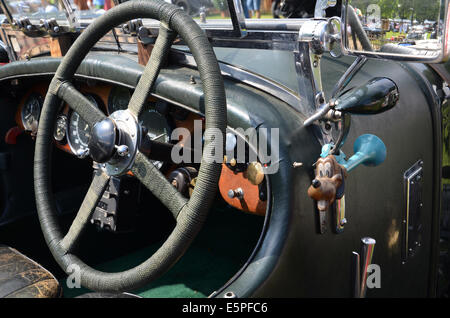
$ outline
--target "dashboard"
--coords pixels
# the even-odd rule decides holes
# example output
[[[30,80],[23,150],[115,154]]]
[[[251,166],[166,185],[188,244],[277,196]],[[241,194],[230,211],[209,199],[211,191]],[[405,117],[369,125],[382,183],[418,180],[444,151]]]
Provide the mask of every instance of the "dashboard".
[[[152,98],[147,101],[144,109],[139,119],[140,124],[147,128],[149,137],[153,140],[164,142],[169,142],[171,132],[175,126],[184,120],[189,114],[189,112],[178,108],[171,110],[167,102]],[[89,126],[76,112],[71,110],[67,104],[62,104],[56,120],[54,132],[54,140],[57,147],[72,154],[77,154],[81,151],[87,148],[88,143],[90,136]],[[130,100],[132,91],[127,88],[119,86],[101,85],[96,85],[93,87],[86,85],[80,85],[79,90],[92,102],[105,113],[109,115],[118,110],[126,109]],[[26,133],[35,136],[37,132],[40,113],[42,109],[45,97],[47,86],[39,84],[32,87],[22,98],[18,108],[17,123]],[[175,117],[179,123],[175,122]]]
[[[246,164],[238,164],[231,158],[225,158],[219,184],[219,191],[223,199],[232,206],[245,212],[260,215],[265,215],[267,204],[267,185],[264,175],[257,183],[249,175],[249,171],[256,172],[261,176],[261,166],[258,162]],[[138,120],[141,125],[145,127],[149,138],[153,141],[168,143],[175,143],[171,139],[172,131],[176,128],[186,128],[192,133],[194,129],[194,120],[199,119],[204,122],[204,118],[200,115],[184,108],[154,97],[149,97]],[[78,155],[87,149],[90,136],[90,128],[82,118],[65,103],[61,102],[56,121],[53,136],[54,145],[60,150],[73,155]],[[76,88],[108,116],[118,110],[123,110],[127,108],[133,92],[134,91],[126,87],[102,83],[78,82]],[[40,115],[49,83],[40,83],[30,86],[20,99],[15,118],[19,130],[35,138],[38,128]],[[177,166],[168,162],[153,160],[154,165],[163,172],[169,180],[182,178],[186,184],[180,191],[188,197],[195,186],[196,170],[199,166]],[[231,138],[241,138],[236,135]]]

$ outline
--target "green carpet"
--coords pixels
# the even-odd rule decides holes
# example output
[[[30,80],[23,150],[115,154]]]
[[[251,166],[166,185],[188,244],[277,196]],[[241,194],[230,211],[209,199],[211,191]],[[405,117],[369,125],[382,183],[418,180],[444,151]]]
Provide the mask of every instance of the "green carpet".
[[[142,297],[153,298],[167,297],[174,298],[180,297],[189,298],[206,297],[227,282],[239,269],[245,262],[251,253],[257,241],[262,228],[263,217],[246,214],[231,208],[220,208],[212,211],[203,229],[192,245],[176,265],[160,278],[147,286],[134,292]],[[95,266],[96,269],[112,272],[128,269],[140,263],[153,254],[161,244],[155,244],[131,253],[127,255]],[[83,288],[79,289],[71,289],[67,288],[64,277],[60,282],[64,288],[64,297],[74,297],[90,291]]]

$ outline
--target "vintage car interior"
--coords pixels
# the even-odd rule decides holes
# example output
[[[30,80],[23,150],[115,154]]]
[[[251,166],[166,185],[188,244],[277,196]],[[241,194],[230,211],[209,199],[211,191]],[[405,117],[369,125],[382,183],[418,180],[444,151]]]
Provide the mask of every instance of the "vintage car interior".
[[[262,230],[267,202],[267,184],[253,185],[240,169],[239,165],[231,162],[221,176],[221,187],[208,222],[209,229],[200,236],[191,255],[187,254],[185,263],[166,282],[149,287],[141,292],[141,296],[207,296],[227,280],[242,266],[256,245]],[[2,127],[5,138],[2,142],[2,156],[3,172],[2,191],[3,195],[2,206],[2,244],[13,246],[61,277],[63,274],[46,249],[37,219],[33,185],[33,163],[36,128],[42,106],[50,81],[47,75],[35,78],[18,80],[18,85],[3,87],[10,97],[9,114],[2,118]],[[153,253],[160,242],[173,230],[174,220],[155,197],[131,175],[112,179],[106,196],[100,201],[80,244],[80,252],[94,264],[111,264],[117,269],[128,266]],[[80,205],[92,179],[92,160],[80,160],[75,154],[86,146],[89,133],[86,129],[87,125],[78,114],[62,102],[55,127],[52,159],[53,169],[52,180],[58,213],[67,229]],[[150,97],[140,118],[143,127],[149,127],[147,133],[152,140],[169,142],[172,130],[179,126],[193,131],[194,120],[204,118],[201,114],[162,99]],[[82,94],[95,101],[97,107],[107,114],[126,108],[133,91],[130,87],[89,79],[80,79],[76,84]],[[177,180],[182,194],[189,198],[195,184],[198,166],[180,166],[168,163],[162,158],[153,162],[171,182]],[[245,200],[233,199],[227,196],[228,190],[241,187],[248,195]],[[87,290],[74,290],[81,295]],[[68,290],[65,295],[77,295]]]
[[[5,258],[0,264],[12,269],[17,266],[17,259],[24,264],[14,277],[5,277],[6,282],[0,289],[1,297],[71,297],[86,294],[87,288],[64,289],[66,277],[47,249],[37,218],[33,184],[33,164],[36,139],[42,109],[54,73],[61,60],[46,57],[38,59],[30,74],[27,67],[1,83],[2,94],[5,105],[5,114],[1,117],[2,141],[1,230],[2,254]],[[249,170],[246,163],[238,163],[231,157],[220,174],[219,191],[214,198],[214,211],[207,220],[208,230],[202,232],[182,262],[171,271],[173,275],[138,290],[135,294],[147,297],[205,297],[219,289],[243,267],[257,245],[263,230],[269,187],[256,161]],[[158,249],[161,241],[167,238],[175,227],[174,219],[155,196],[130,173],[111,178],[89,221],[82,239],[77,246],[77,252],[94,265],[117,271],[135,266]],[[146,98],[138,120],[151,144],[152,162],[184,198],[190,198],[195,187],[200,164],[178,165],[170,162],[170,146],[177,142],[171,140],[172,130],[183,127],[194,134],[194,121],[200,122],[200,134],[203,134],[205,118],[202,109],[194,109],[189,103],[197,103],[201,81],[197,72],[190,67],[171,65],[164,69],[157,80],[169,76],[164,82],[172,86],[165,96],[154,95]],[[57,120],[52,128],[51,183],[54,190],[55,206],[63,231],[67,232],[92,180],[93,159],[81,153],[87,149],[90,135],[89,125],[62,100],[58,106]],[[86,74],[77,74],[73,85],[79,93],[93,103],[99,111],[107,116],[128,107],[143,68],[138,61],[142,57],[133,52],[124,52],[119,55],[92,52],[83,62],[82,67],[86,67]],[[20,251],[46,268],[41,277],[33,277],[34,272]],[[241,188],[245,193],[245,198],[231,197],[227,192]],[[96,294],[105,298],[109,294]],[[246,152],[252,151],[248,146]]]
[[[160,0],[112,1],[114,8],[104,11],[83,10],[79,1],[53,1],[56,16],[22,7],[17,1],[0,0],[3,16],[0,80],[0,298],[33,297],[225,297],[407,297],[448,296],[449,271],[449,224],[448,165],[447,102],[448,64],[430,64],[421,54],[427,49],[386,44],[376,53],[350,10],[345,14],[345,1],[317,1],[301,19],[241,19],[239,1],[225,1],[227,18],[214,20],[198,8],[191,17],[179,7]],[[364,274],[371,262],[382,266],[383,288],[368,289],[360,280],[359,264],[364,264]],[[266,153],[252,144],[245,130],[253,129],[270,141]],[[419,64],[378,59],[376,54],[416,56]],[[210,162],[221,139],[207,132],[215,128],[224,139],[222,162]],[[351,28],[347,48],[335,45],[348,19]],[[173,158],[174,148],[187,159],[179,163]],[[275,146],[272,128],[278,128],[279,145]],[[314,25],[312,35],[305,31],[307,24]],[[318,30],[327,36],[317,40]],[[243,160],[238,160],[240,149],[244,154]],[[326,267],[333,261],[337,268]]]

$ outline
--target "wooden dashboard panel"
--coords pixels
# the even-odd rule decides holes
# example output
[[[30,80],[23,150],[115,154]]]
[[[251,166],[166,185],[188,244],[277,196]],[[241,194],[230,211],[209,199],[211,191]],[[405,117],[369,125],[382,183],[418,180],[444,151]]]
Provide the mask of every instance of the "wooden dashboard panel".
[[[111,91],[114,87],[110,85],[101,84],[97,83],[95,86],[83,85],[81,85],[80,90],[81,93],[85,94],[89,94],[96,95],[102,102],[104,107],[103,112],[108,113],[108,101]]]
[[[236,173],[223,164],[221,175],[219,181],[219,190],[223,198],[227,203],[236,208],[245,212],[264,216],[266,212],[267,202],[260,200],[259,193],[259,187],[251,183],[247,178],[244,172],[238,172]],[[236,189],[240,187],[243,191],[244,195],[242,199],[228,197],[228,191],[231,189]]]

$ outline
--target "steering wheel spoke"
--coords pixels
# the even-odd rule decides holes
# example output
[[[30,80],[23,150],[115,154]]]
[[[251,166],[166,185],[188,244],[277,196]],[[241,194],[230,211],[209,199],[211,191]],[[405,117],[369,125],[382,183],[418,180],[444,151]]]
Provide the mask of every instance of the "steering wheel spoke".
[[[166,206],[176,219],[181,211],[187,203],[188,201],[166,178],[159,170],[145,155],[140,152],[137,152],[134,164],[131,170],[133,173],[141,182],[148,189]]]
[[[106,188],[109,182],[110,178],[109,176],[105,174],[102,170],[98,169],[95,173],[94,177],[87,193],[75,218],[68,232],[65,236],[60,242],[60,246],[66,253],[71,251],[76,244],[81,235],[82,232],[92,215]]]
[[[135,91],[130,100],[129,106],[129,110],[138,118],[148,97],[155,83],[161,68],[166,60],[170,48],[177,35],[174,31],[170,30],[165,24],[161,23],[158,36],[154,46],[151,52],[151,56],[137,85]]]
[[[91,101],[74,87],[72,83],[66,81],[61,83],[57,89],[57,96],[69,104],[70,108],[77,112],[86,123],[92,128],[97,122],[101,121],[107,117],[101,110],[97,108],[95,104]]]

